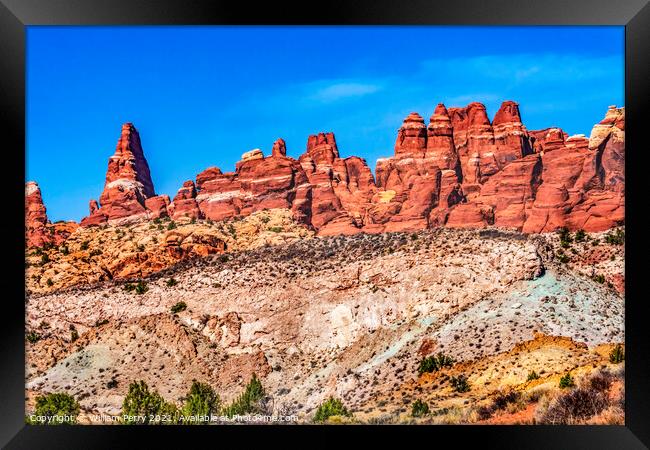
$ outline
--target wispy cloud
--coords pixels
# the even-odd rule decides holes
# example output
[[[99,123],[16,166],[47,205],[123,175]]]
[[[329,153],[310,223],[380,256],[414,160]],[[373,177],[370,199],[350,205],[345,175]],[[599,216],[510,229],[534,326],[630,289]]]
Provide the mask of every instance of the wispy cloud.
[[[623,60],[621,56],[602,56],[562,54],[548,53],[542,54],[517,53],[505,55],[484,55],[466,58],[434,59],[423,61],[422,66],[423,73],[448,73],[467,74],[479,77],[504,80],[514,84],[525,82],[551,82],[568,81],[572,82],[597,79],[609,76],[610,72],[609,68],[622,66]]]
[[[390,85],[390,81],[368,78],[362,79],[358,78],[324,79],[309,80],[301,83],[282,85],[270,90],[256,92],[251,90],[248,96],[240,98],[237,103],[230,106],[231,113],[248,112],[253,108],[259,113],[267,113],[276,114],[278,110],[292,110],[313,111],[343,104],[347,101],[352,101],[363,98],[381,91]]]
[[[355,82],[334,82],[316,89],[315,92],[308,97],[313,100],[325,103],[329,103],[345,99],[362,97],[380,91],[383,87],[378,84],[374,84]],[[305,88],[309,89],[311,87],[306,85]]]

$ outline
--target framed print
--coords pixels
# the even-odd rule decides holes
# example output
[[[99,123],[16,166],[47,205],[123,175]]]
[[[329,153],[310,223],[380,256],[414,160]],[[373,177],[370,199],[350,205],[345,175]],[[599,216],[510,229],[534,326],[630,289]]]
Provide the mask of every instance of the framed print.
[[[497,448],[648,448],[647,335],[643,281],[644,120],[648,75],[648,5],[644,2],[467,3],[331,2],[314,13],[269,3],[258,8],[215,2],[2,1],[2,92],[5,132],[6,237],[5,304],[2,443],[9,448],[112,448],[128,446],[134,433],[161,440],[194,432],[208,439],[247,439],[268,434],[285,441],[342,432],[357,439],[397,432],[429,439],[471,440]]]

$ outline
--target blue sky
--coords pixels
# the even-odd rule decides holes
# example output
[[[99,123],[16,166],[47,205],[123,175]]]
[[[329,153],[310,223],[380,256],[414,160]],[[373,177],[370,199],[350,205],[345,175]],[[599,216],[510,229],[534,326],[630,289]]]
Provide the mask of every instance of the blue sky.
[[[79,220],[88,213],[88,200],[100,197],[109,155],[113,154],[122,123],[130,121],[138,128],[157,193],[173,196],[184,180],[193,179],[197,173],[212,165],[230,172],[242,153],[256,147],[269,154],[274,139],[284,137],[290,156],[297,157],[304,152],[308,135],[322,131],[334,131],[342,156],[358,155],[364,157],[374,171],[376,158],[392,155],[397,130],[406,114],[416,110],[428,120],[438,102],[461,107],[472,101],[484,102],[491,119],[503,100],[519,101],[523,120],[529,130],[558,125],[570,134],[589,134],[594,123],[600,121],[609,105],[624,105],[624,27],[349,27],[27,27],[27,127],[26,178],[40,184],[50,220]]]

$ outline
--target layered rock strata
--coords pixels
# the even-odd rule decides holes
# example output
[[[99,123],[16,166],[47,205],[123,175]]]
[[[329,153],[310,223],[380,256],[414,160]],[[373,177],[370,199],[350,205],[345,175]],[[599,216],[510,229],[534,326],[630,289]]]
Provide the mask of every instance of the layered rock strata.
[[[81,221],[82,226],[143,220],[169,215],[174,218],[222,220],[266,209],[284,208],[291,211],[295,220],[325,235],[365,232],[409,231],[438,226],[463,227],[497,226],[533,233],[553,231],[559,227],[598,232],[624,223],[625,108],[610,107],[604,119],[594,127],[589,138],[582,135],[569,136],[557,126],[529,132],[523,124],[517,102],[505,101],[490,122],[485,106],[476,102],[462,108],[437,105],[427,124],[418,112],[410,112],[399,129],[392,158],[378,158],[374,176],[365,160],[355,156],[341,157],[334,133],[319,133],[308,137],[306,151],[296,159],[288,156],[285,140],[279,138],[273,145],[270,157],[258,148],[244,153],[232,173],[212,166],[183,184],[172,203],[166,196],[156,196],[137,130],[130,122],[124,125],[115,153],[109,160],[105,186],[98,202],[91,200],[89,216]],[[31,193],[30,208],[25,209],[33,230],[40,230],[43,217],[36,194]],[[42,233],[33,231],[31,243],[36,245]]]

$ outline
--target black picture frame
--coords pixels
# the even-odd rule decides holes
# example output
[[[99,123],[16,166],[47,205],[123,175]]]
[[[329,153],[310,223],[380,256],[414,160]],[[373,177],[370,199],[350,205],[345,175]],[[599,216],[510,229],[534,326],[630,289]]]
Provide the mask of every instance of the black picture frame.
[[[506,0],[437,2],[424,0],[397,2],[388,0],[340,1],[281,5],[277,2],[254,3],[195,0],[0,0],[0,109],[2,132],[2,218],[0,225],[6,268],[1,272],[2,304],[0,391],[0,444],[9,449],[72,448],[129,448],[136,434],[147,439],[146,448],[154,447],[154,440],[169,444],[181,436],[189,444],[197,435],[223,446],[234,437],[247,443],[254,438],[306,447],[333,430],[350,434],[349,439],[364,439],[364,445],[383,440],[386,432],[400,431],[413,437],[412,445],[436,445],[445,441],[454,442],[454,447],[473,441],[485,448],[620,449],[648,448],[650,444],[650,363],[650,337],[647,310],[648,298],[644,294],[644,251],[647,241],[643,218],[648,190],[645,183],[649,142],[645,128],[650,79],[650,3],[644,0],[614,1],[561,0],[525,1]],[[317,25],[625,25],[626,168],[626,373],[625,426],[536,426],[334,427],[295,426],[152,427],[80,426],[41,427],[24,425],[24,331],[25,309],[19,298],[24,298],[24,217],[23,206],[25,163],[25,76],[26,26],[35,25],[215,25],[292,24]],[[292,432],[299,432],[301,438],[293,438]]]

